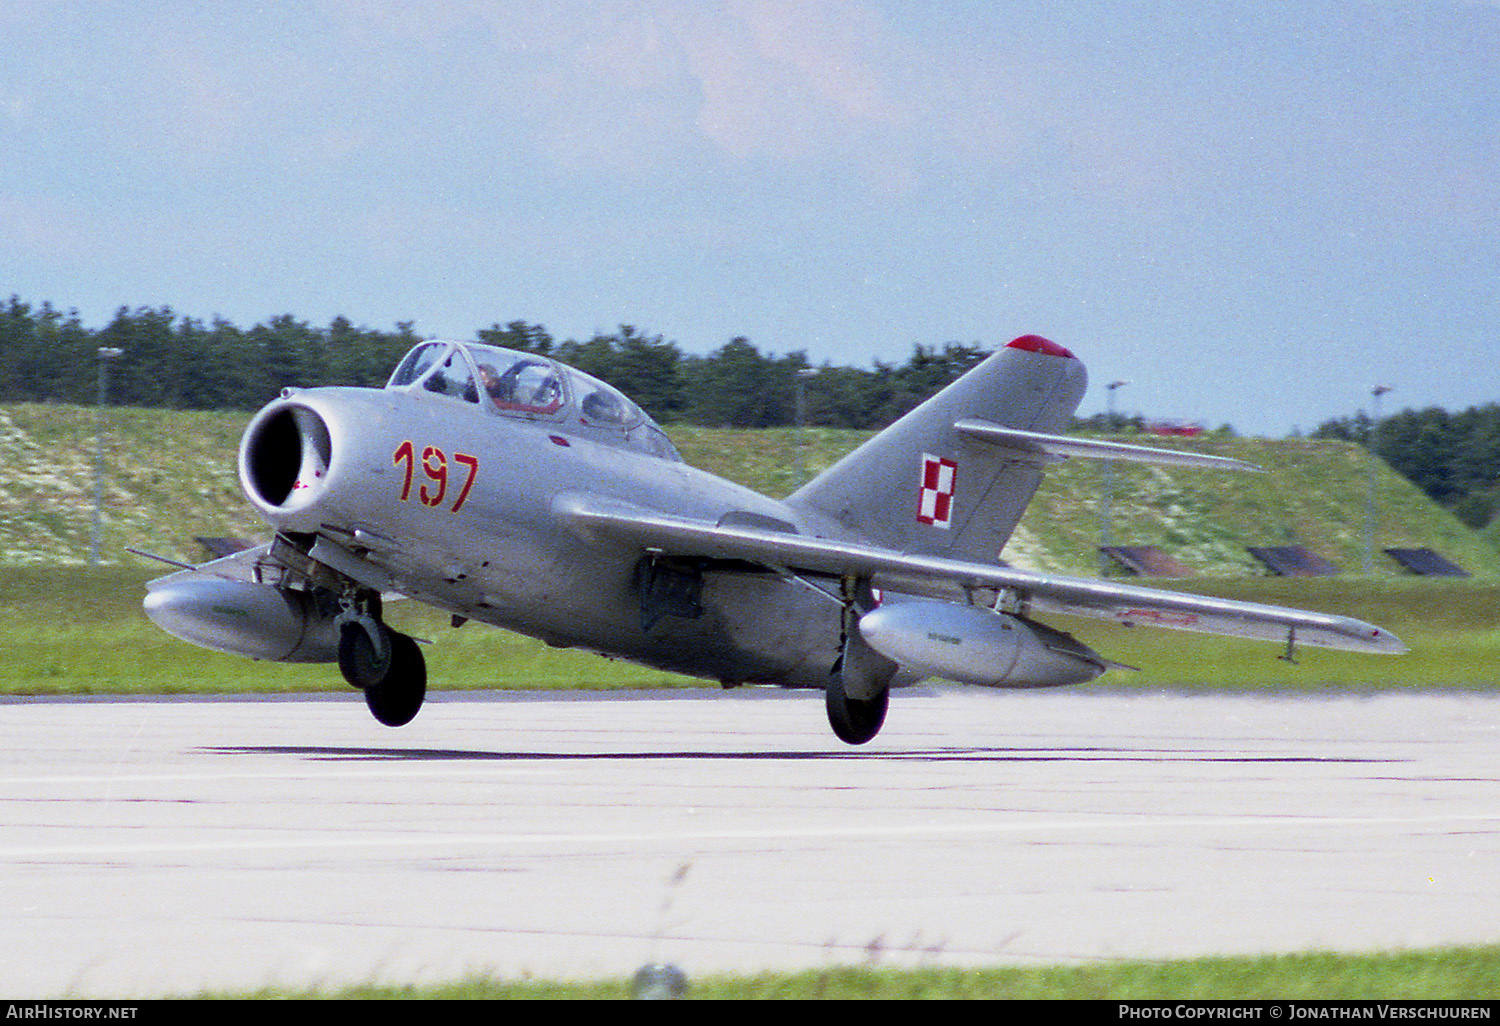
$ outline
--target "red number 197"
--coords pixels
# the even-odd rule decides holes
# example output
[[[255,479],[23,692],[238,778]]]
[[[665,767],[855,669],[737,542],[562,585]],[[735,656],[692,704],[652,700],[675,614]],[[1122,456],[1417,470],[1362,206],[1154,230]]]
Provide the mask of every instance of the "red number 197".
[[[447,493],[449,473],[448,458],[443,451],[435,446],[428,446],[423,449],[420,462],[425,480],[420,486],[418,496],[423,504],[430,507],[439,507]],[[416,448],[410,440],[404,440],[393,453],[393,465],[404,465],[404,475],[400,499],[407,502],[410,498],[417,465]],[[453,462],[465,468],[467,473],[458,495],[451,509],[453,513],[459,512],[465,503],[477,476],[479,461],[477,457],[462,453],[453,453]]]

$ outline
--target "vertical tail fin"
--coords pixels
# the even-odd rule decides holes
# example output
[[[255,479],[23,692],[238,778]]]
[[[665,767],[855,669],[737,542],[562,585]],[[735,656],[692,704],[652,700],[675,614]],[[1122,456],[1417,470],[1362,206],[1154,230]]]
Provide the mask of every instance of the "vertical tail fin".
[[[942,391],[875,436],[787,499],[791,506],[832,519],[850,533],[874,543],[908,552],[994,563],[1042,480],[1037,464],[1008,458],[1003,450],[966,439],[953,425],[967,417],[1027,431],[1062,433],[1083,396],[1088,379],[1083,366],[1068,350],[1033,334],[1012,341]]]

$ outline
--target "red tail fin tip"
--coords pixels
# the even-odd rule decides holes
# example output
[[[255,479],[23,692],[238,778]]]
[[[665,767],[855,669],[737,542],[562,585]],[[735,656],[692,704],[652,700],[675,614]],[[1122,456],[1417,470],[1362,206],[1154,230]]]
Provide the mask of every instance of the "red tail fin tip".
[[[1038,335],[1029,334],[1018,337],[1008,344],[1006,348],[1012,348],[1070,359],[1075,359],[1074,355],[1066,348]]]

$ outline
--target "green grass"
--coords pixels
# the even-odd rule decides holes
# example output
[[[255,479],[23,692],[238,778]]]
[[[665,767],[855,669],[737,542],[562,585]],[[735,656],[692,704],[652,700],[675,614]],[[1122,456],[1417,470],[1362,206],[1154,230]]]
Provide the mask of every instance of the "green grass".
[[[1202,689],[1265,689],[1299,692],[1427,687],[1488,690],[1500,686],[1500,586],[1493,582],[1471,579],[1439,579],[1243,578],[1165,582],[1163,587],[1352,616],[1387,628],[1407,643],[1412,651],[1402,656],[1375,656],[1306,647],[1296,648],[1294,665],[1276,657],[1283,653],[1278,645],[1176,631],[1127,628],[1111,623],[1058,618],[1054,621],[1112,659],[1141,668],[1142,673],[1111,673],[1099,682],[1124,687],[1178,687]]]
[[[265,530],[238,489],[235,470],[239,437],[250,415],[241,413],[214,413],[111,408],[103,453],[104,476],[101,552],[108,562],[135,562],[123,549],[129,545],[181,559],[201,559],[204,553],[193,541],[195,536],[257,536]],[[0,407],[0,550],[0,564],[77,565],[88,561],[94,496],[96,417],[91,408],[46,404],[17,404]]]
[[[716,1000],[981,999],[1146,1001],[1151,1000],[1268,1000],[1295,1001],[1406,1000],[1493,1001],[1500,993],[1500,945],[1375,954],[1312,953],[1249,957],[1226,957],[1171,961],[1123,961],[1096,965],[1029,968],[934,968],[901,970],[866,967],[836,967],[799,972],[689,977],[688,999]],[[614,979],[578,983],[499,979],[477,976],[435,986],[364,986],[335,990],[300,992],[279,990],[217,996],[275,998],[496,1000],[500,999],[624,999],[630,997],[630,980]]]
[[[0,694],[21,695],[280,693],[348,690],[335,666],[259,662],[204,650],[166,635],[146,618],[141,608],[146,583],[165,567],[0,567]],[[530,688],[638,688],[698,686],[701,682],[575,651],[554,649],[529,638],[475,624],[452,629],[446,615],[413,602],[396,602],[387,607],[387,620],[400,630],[438,643],[426,650],[432,689]]]
[[[1225,596],[1354,615],[1393,630],[1414,650],[1400,657],[1360,655],[1301,647],[1297,666],[1279,660],[1280,646],[1174,631],[1123,627],[1107,622],[1057,617],[1052,621],[1114,660],[1143,669],[1141,673],[1115,672],[1086,687],[1181,687],[1199,690],[1254,689],[1311,692],[1327,690],[1438,687],[1493,690],[1500,682],[1500,584],[1475,580],[1388,580],[1246,578],[1223,581],[1197,580],[1171,583]],[[165,635],[146,619],[140,607],[147,580],[159,571],[144,566],[54,567],[0,567],[0,694],[21,695],[342,691],[346,686],[333,666],[262,663],[200,649]],[[432,689],[565,689],[667,688],[717,685],[575,651],[550,648],[537,641],[474,623],[454,630],[445,615],[409,601],[389,606],[388,617],[397,628],[435,643],[425,649]]]

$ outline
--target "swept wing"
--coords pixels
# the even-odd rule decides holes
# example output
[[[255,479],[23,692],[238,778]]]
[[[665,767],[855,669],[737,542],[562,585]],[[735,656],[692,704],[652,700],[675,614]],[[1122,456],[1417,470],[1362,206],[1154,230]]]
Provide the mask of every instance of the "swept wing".
[[[131,548],[129,552],[179,568],[179,573],[159,578],[151,584],[194,575],[230,581],[260,583],[264,567],[281,565],[271,556],[272,545],[267,543],[248,548],[201,564],[188,564],[143,551]]]
[[[1178,593],[1099,580],[1037,573],[1002,566],[905,553],[858,543],[742,526],[721,525],[612,504],[586,497],[561,497],[554,508],[580,535],[675,555],[747,561],[781,573],[866,579],[875,587],[906,594],[949,599],[969,597],[1034,613],[1051,613],[1116,621],[1128,625],[1152,626],[1364,652],[1397,654],[1408,650],[1400,640],[1383,629],[1353,618],[1268,605]]]

